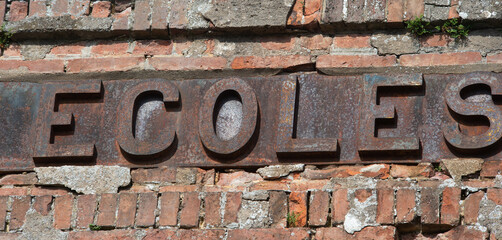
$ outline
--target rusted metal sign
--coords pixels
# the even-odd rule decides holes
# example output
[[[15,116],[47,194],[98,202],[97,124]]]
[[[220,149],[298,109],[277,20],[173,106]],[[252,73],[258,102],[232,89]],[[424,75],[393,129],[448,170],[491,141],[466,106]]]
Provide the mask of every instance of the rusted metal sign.
[[[502,74],[486,73],[474,73],[462,75],[389,75],[333,76],[312,75],[173,81],[158,79],[103,81],[99,80],[37,83],[21,82],[0,82],[0,160],[0,171],[28,170],[36,166],[59,165],[92,165],[153,166],[164,165],[175,166],[240,167],[299,162],[315,164],[394,162],[432,162],[451,157],[481,157],[491,161],[502,158],[502,112],[499,103],[502,93]]]

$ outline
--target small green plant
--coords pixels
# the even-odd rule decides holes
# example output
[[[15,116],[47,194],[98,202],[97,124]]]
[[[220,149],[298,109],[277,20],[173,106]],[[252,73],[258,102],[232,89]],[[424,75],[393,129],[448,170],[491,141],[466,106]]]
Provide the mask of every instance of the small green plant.
[[[10,44],[13,33],[8,30],[5,29],[5,24],[4,24],[0,26],[0,50],[3,50],[7,48]]]
[[[90,224],[89,227],[90,230],[93,231],[97,231],[102,229],[101,226],[100,226],[94,224]]]
[[[287,213],[287,222],[290,227],[297,227],[298,223],[298,218],[300,217],[301,213],[299,212],[291,212]]]
[[[456,39],[461,38],[468,36],[469,31],[468,26],[463,25],[459,19],[457,18],[452,18],[454,19],[450,19],[445,22],[444,22],[442,26],[436,26],[435,28],[439,31],[446,33],[451,37]]]
[[[443,170],[441,165],[436,166],[434,169],[436,172],[442,172]]]
[[[412,33],[418,36],[421,36],[426,35],[431,33],[428,27],[430,24],[430,23],[423,20],[423,15],[420,16],[405,22],[406,26],[407,29]]]

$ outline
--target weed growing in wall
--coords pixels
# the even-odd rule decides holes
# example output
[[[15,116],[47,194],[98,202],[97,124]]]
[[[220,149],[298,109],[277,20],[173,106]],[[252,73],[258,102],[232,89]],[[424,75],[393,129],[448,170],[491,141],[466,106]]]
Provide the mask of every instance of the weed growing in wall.
[[[9,45],[10,44],[13,33],[8,30],[6,30],[5,25],[6,24],[4,24],[0,26],[0,50],[2,50],[6,49]]]
[[[440,32],[448,34],[451,37],[457,39],[463,38],[468,36],[469,32],[469,26],[462,24],[462,20],[457,18],[447,20],[441,25],[433,26],[428,22],[423,19],[423,15],[420,16],[405,22],[407,29],[412,33],[417,36],[423,36],[428,35],[434,33]]]

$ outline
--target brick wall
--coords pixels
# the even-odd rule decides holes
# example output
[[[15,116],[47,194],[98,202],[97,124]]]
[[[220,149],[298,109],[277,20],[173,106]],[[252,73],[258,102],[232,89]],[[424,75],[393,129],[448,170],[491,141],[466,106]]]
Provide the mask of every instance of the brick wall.
[[[14,32],[12,45],[0,52],[0,81],[24,81],[151,78],[182,79],[289,74],[308,72],[331,75],[356,75],[366,73],[464,73],[478,71],[502,72],[502,2],[494,0],[468,1],[444,0],[280,0],[253,1],[243,0],[212,1],[192,0],[137,0],[93,1],[88,0],[20,1],[0,0],[0,24]],[[318,166],[302,164],[243,169],[178,168],[156,167],[132,169],[121,167],[40,167],[27,172],[2,173],[0,180],[0,239],[167,239],[494,239],[502,239],[502,164],[497,161],[443,159],[441,164],[381,164]],[[422,15],[429,21],[439,24],[448,19],[461,17],[471,28],[467,38],[457,39],[439,33],[423,37],[414,36],[404,28],[404,21]]]

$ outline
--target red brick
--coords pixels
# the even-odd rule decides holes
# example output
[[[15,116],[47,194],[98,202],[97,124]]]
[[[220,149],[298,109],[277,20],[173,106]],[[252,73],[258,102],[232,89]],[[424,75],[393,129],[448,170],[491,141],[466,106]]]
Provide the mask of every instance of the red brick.
[[[69,0],[52,0],[54,1],[50,1],[53,16],[61,16],[69,13]]]
[[[319,34],[309,37],[302,37],[300,38],[301,42],[301,46],[303,47],[311,50],[328,49],[333,41],[331,37],[325,36],[321,35],[323,34]]]
[[[442,198],[441,213],[441,224],[454,225],[458,225],[460,218],[460,208],[461,192],[461,188],[450,188],[448,187],[443,190]]]
[[[227,61],[225,58],[219,57],[154,57],[149,59],[149,63],[157,70],[167,70],[171,71],[186,70],[220,70],[226,67]]]
[[[16,187],[14,188],[0,188],[0,196],[14,196],[27,195],[28,189],[23,187]]]
[[[380,188],[378,189],[377,190],[377,211],[376,222],[382,224],[393,224],[394,222],[394,189]]]
[[[16,230],[20,228],[24,225],[25,217],[26,214],[30,207],[31,199],[31,197],[27,196],[16,196],[18,197],[13,197],[12,201],[12,210],[10,216],[10,222],[9,226],[10,230]]]
[[[95,18],[105,18],[109,16],[111,12],[111,2],[107,1],[96,1],[98,2],[94,2],[92,6],[92,11],[91,16]]]
[[[49,60],[41,59],[39,60],[32,60],[28,61],[16,60],[0,60],[0,70],[18,70],[30,72],[35,73],[53,73],[64,72],[64,60]]]
[[[4,49],[3,55],[1,56],[0,57],[0,58],[13,57],[22,57],[21,52],[21,47],[19,44],[13,43],[9,45],[7,49]]]
[[[64,57],[64,56],[69,55],[80,55],[82,54],[82,50],[86,47],[85,44],[86,43],[74,43],[76,44],[72,44],[66,45],[56,46],[51,49],[50,54],[55,55],[60,55]]]
[[[29,16],[32,17],[43,17],[47,15],[47,8],[46,1],[44,0],[31,0],[29,4]]]
[[[482,177],[495,177],[500,173],[502,173],[502,161],[484,161],[480,175]]]
[[[193,229],[146,229],[146,236],[142,240],[148,240],[171,239],[177,239],[181,240],[188,239],[198,239],[202,240],[207,239],[224,239],[225,235],[225,230],[221,230]]]
[[[470,180],[463,181],[462,184],[464,186],[472,188],[482,188],[480,189],[492,188],[494,185],[494,181],[492,180],[486,180],[472,179],[468,179]]]
[[[163,166],[163,167],[143,169],[142,168],[138,169],[133,169],[131,172],[131,177],[133,182],[142,184],[147,183],[163,183],[167,182],[172,183],[176,182],[176,168],[172,168]]]
[[[96,195],[92,194],[87,194],[89,195],[81,195],[77,196],[76,227],[79,228],[88,228],[89,225],[93,223],[95,211],[97,206]]]
[[[349,34],[347,35],[338,35],[334,37],[334,47],[339,48],[369,48],[371,47],[370,42],[370,37],[369,35]]]
[[[216,184],[220,186],[244,185],[248,183],[255,182],[262,180],[261,176],[258,174],[254,173],[250,173],[243,171],[236,171],[238,172],[228,173],[220,173],[218,182]]]
[[[434,35],[429,36],[420,39],[420,42],[423,47],[446,47],[453,39],[447,35],[445,34],[436,34]]]
[[[15,1],[11,3],[9,13],[9,21],[18,21],[24,19],[28,14],[28,2]]]
[[[55,197],[54,212],[54,228],[59,229],[69,229],[71,226],[71,221],[73,202],[73,195],[69,194],[66,195]]]
[[[387,22],[402,22],[403,20],[404,11],[403,0],[387,0],[387,12],[386,19],[387,17]]]
[[[322,3],[322,1],[320,0],[305,0],[304,3],[304,14],[307,15],[311,15],[317,12],[321,9]]]
[[[105,239],[124,240],[134,240],[136,239],[135,234],[136,230],[130,229],[114,229],[116,230],[104,231],[73,231],[69,232],[68,239],[75,240],[101,240]]]
[[[71,3],[70,9],[70,13],[73,18],[80,17],[85,15],[85,16],[89,15],[90,7],[90,0],[73,0]]]
[[[405,3],[405,15],[404,20],[408,20],[413,19],[417,17],[423,16],[424,12],[424,6],[425,8],[424,0],[406,0]]]
[[[221,193],[217,192],[208,192],[210,193],[206,193],[206,196],[204,201],[205,209],[205,221],[206,227],[210,227],[210,228],[219,226],[221,222],[220,209],[220,201]]]
[[[421,222],[425,224],[439,224],[439,209],[440,199],[439,201],[440,194],[438,194],[435,188],[422,188],[421,191],[420,207],[422,212],[421,217]]]
[[[280,240],[284,239],[295,240],[300,240],[309,239],[309,229],[294,228],[290,228],[284,229],[274,228],[276,229],[233,229],[228,231],[228,236],[227,240],[244,240],[242,239],[255,240],[263,239],[272,240]]]
[[[6,0],[0,0],[0,26],[2,25],[5,17],[6,7]]]
[[[134,193],[120,193],[119,196],[119,202],[117,216],[117,220],[116,227],[123,228],[135,226],[134,225],[136,213],[137,199],[138,195]],[[156,206],[152,209],[155,210]]]
[[[284,191],[289,189],[288,185],[286,182],[272,181],[260,181],[262,182],[258,182],[252,185],[249,190],[251,191],[262,190],[282,190]]]
[[[327,180],[311,180],[307,181],[297,180],[293,181],[289,184],[291,192],[292,191],[299,191],[318,190],[322,189],[331,182],[330,181],[330,180],[325,179]]]
[[[323,191],[312,191],[310,197],[310,207],[308,211],[309,215],[309,226],[324,226],[326,225],[329,213],[330,197],[330,193]]]
[[[3,176],[0,180],[0,185],[29,185],[36,184],[38,180],[35,173],[28,173],[26,174],[10,174]]]
[[[198,226],[199,214],[200,204],[199,193],[197,192],[185,192],[183,195],[183,207],[180,212],[180,224],[179,222],[180,227],[185,227],[189,228],[196,227]]]
[[[343,68],[366,67],[385,67],[394,66],[396,63],[396,57],[391,55],[387,56],[360,55],[323,55],[318,57],[317,62],[317,68]]]
[[[396,178],[404,178],[421,177],[425,177],[427,178],[433,176],[434,172],[434,170],[431,164],[429,163],[419,163],[421,164],[411,166],[394,164],[391,166],[390,175],[391,177]]]
[[[290,26],[290,25],[294,26],[298,26],[302,25],[303,15],[303,3],[305,2],[299,1],[295,1],[295,2],[291,10],[291,12],[287,20],[287,25]]]
[[[118,201],[118,194],[102,194],[100,199],[97,220],[96,224],[99,226],[108,227],[114,227],[116,222],[116,213]]]
[[[175,226],[177,223],[177,217],[179,208],[180,200],[180,194],[177,192],[166,192],[161,194],[161,202],[159,220],[159,225],[162,226]]]
[[[48,196],[38,196],[34,197],[33,209],[38,212],[42,215],[44,216],[48,215],[51,209],[53,200],[52,197],[47,195]]]
[[[480,52],[458,52],[456,53],[446,53],[438,54],[440,53],[420,54],[402,55],[400,58],[400,64],[403,66],[438,66],[459,65],[472,64],[481,62],[482,58]]]
[[[333,191],[332,204],[332,222],[335,223],[343,223],[345,219],[345,215],[349,212],[350,206],[349,202],[347,198],[347,189],[337,189]]]
[[[340,239],[349,240],[368,239],[375,240],[390,240],[397,239],[397,235],[396,228],[392,226],[380,226],[376,227],[365,227],[360,231],[353,234],[348,233],[342,228],[335,227],[329,228],[321,228],[317,229],[314,239],[321,240],[332,240],[330,239],[336,240]]]
[[[289,214],[291,215],[295,215],[296,217],[296,222],[291,223],[287,223],[292,225],[288,227],[305,227],[307,224],[307,192],[291,192],[289,196]]]
[[[270,192],[269,209],[269,213],[272,221],[271,226],[271,227],[276,228],[286,228],[287,226],[287,221],[288,201],[288,197],[285,191],[272,191]]]
[[[277,69],[277,68],[281,69],[304,65],[312,63],[310,56],[291,55],[293,56],[273,56],[261,57],[255,56],[237,57],[232,61],[231,65],[232,69]]]
[[[67,68],[67,72],[71,73],[84,72],[104,72],[121,71],[125,71],[137,69],[141,69],[144,61],[144,57],[120,57],[118,58],[92,58],[76,59],[68,60]]]
[[[416,205],[415,200],[415,190],[411,189],[398,189],[396,193],[396,223],[408,223],[412,221],[415,217],[416,213],[415,209]]]
[[[154,0],[153,2],[152,17],[152,27],[151,25],[152,30],[167,30],[168,28],[168,14],[170,9],[169,4],[170,2],[165,1],[161,0]]]
[[[69,192],[66,188],[52,187],[34,187],[36,188],[32,188],[30,194],[33,196],[39,196],[48,195],[59,196],[68,194]]]
[[[493,55],[489,55],[485,58],[487,58],[487,62],[490,63],[502,63],[502,53],[498,53],[498,54]]]
[[[354,197],[361,203],[365,202],[368,198],[372,196],[372,190],[370,189],[357,189],[354,193]]]
[[[139,193],[139,203],[136,218],[136,225],[142,227],[147,227],[152,226],[156,223],[155,222],[157,203],[157,193]]]
[[[138,31],[145,31],[150,29],[150,17],[151,19],[150,13],[151,15],[150,1],[148,0],[136,0],[135,2],[134,15],[134,19],[133,30]]]
[[[20,238],[21,234],[22,233],[10,233],[0,232],[0,239],[5,240],[16,240]]]
[[[480,203],[484,195],[484,192],[480,191],[479,192],[473,193],[467,196],[463,203],[463,224],[473,224],[477,223],[478,216],[480,205]]]
[[[224,217],[223,221],[224,225],[226,225],[237,222],[238,213],[241,207],[242,197],[242,193],[240,192],[228,192],[226,195],[226,199]]]
[[[171,41],[165,40],[145,40],[141,41],[137,41],[135,47],[132,54],[139,55],[151,56],[156,55],[170,55],[172,52],[173,45]]]
[[[290,50],[294,47],[296,40],[294,37],[287,36],[283,36],[279,37],[275,36],[276,37],[268,37],[261,39],[260,38],[260,43],[263,48],[270,50]]]
[[[99,44],[92,46],[91,50],[91,54],[98,56],[102,56],[123,55],[128,54],[127,52],[129,48],[129,43],[127,42],[100,42]]]
[[[128,30],[130,29],[129,22],[129,16],[131,15],[132,11],[131,7],[128,7],[127,9],[121,12],[113,14],[114,21],[112,25],[112,29],[113,31],[122,30]]]
[[[457,18],[459,18],[460,17],[458,12],[458,8],[459,0],[451,0],[451,6],[449,12],[448,19]]]
[[[494,188],[492,188],[487,190],[487,195],[488,199],[494,202],[498,205],[502,205],[502,189]]]
[[[0,231],[4,231],[5,229],[5,224],[6,220],[7,210],[8,197],[6,196],[0,196]]]
[[[159,192],[189,192],[196,191],[198,190],[198,186],[194,185],[169,185],[167,186],[161,187],[159,190]]]

